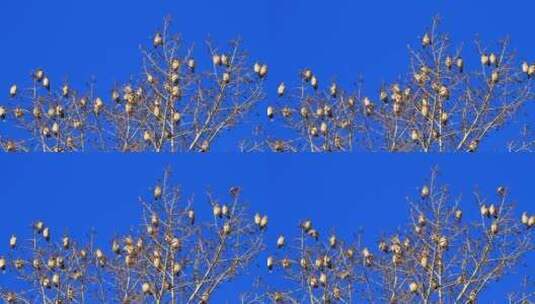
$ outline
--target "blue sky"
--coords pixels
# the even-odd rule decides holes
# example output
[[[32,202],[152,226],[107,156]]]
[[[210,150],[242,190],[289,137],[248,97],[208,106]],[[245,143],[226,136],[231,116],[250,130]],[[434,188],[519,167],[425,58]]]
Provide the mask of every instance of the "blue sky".
[[[483,41],[490,43],[508,34],[520,58],[535,60],[535,42],[530,24],[535,6],[533,1],[394,1],[243,0],[229,1],[108,1],[28,0],[24,1],[0,1],[1,50],[0,65],[0,89],[6,91],[12,83],[29,83],[30,72],[37,67],[43,67],[51,77],[53,84],[68,80],[80,88],[94,76],[103,95],[113,84],[124,81],[140,70],[139,44],[147,44],[166,14],[174,18],[173,31],[181,32],[186,42],[194,42],[202,51],[204,38],[211,37],[221,46],[230,38],[241,37],[253,58],[268,62],[271,68],[268,84],[274,88],[279,81],[295,79],[298,70],[306,66],[315,70],[321,79],[334,80],[349,84],[359,75],[364,75],[370,89],[374,90],[384,81],[392,80],[407,69],[407,43],[415,43],[436,13],[442,15],[444,29],[452,33],[452,38],[471,48],[470,41],[479,33]],[[440,165],[443,180],[456,193],[463,192],[468,205],[473,203],[471,193],[475,185],[490,195],[498,184],[510,185],[513,197],[520,208],[534,212],[535,161],[529,155],[489,154],[467,155],[392,155],[384,154],[328,155],[258,155],[214,154],[210,155],[89,154],[85,155],[0,155],[0,204],[3,213],[0,223],[0,240],[7,240],[12,233],[22,234],[29,231],[29,224],[37,218],[43,219],[56,230],[81,236],[96,227],[99,240],[104,241],[136,224],[139,217],[137,196],[146,194],[168,164],[173,169],[175,182],[183,186],[186,193],[195,193],[199,204],[205,204],[204,191],[208,188],[223,194],[232,185],[242,185],[244,197],[254,209],[271,215],[271,237],[295,225],[300,218],[311,217],[324,230],[333,229],[348,234],[362,228],[372,237],[402,224],[406,213],[405,197],[416,193],[433,165]],[[535,263],[533,254],[529,263]]]
[[[252,210],[268,214],[270,218],[270,227],[266,242],[274,242],[280,232],[295,232],[298,221],[310,217],[324,233],[333,232],[348,237],[364,228],[365,242],[372,246],[382,233],[391,232],[404,223],[407,213],[406,196],[418,196],[420,187],[429,175],[431,167],[438,165],[442,171],[441,180],[449,185],[454,195],[462,194],[462,205],[477,212],[472,192],[477,188],[487,197],[493,198],[497,184],[509,185],[512,199],[520,210],[533,211],[535,162],[529,155],[489,154],[466,155],[372,154],[335,155],[217,154],[206,155],[188,154],[178,156],[146,154],[24,155],[0,155],[1,176],[0,205],[2,209],[2,220],[0,224],[0,238],[6,246],[0,246],[0,253],[7,248],[7,241],[12,233],[28,235],[31,222],[41,218],[51,226],[55,235],[66,233],[83,238],[91,229],[96,228],[97,239],[104,246],[115,235],[136,227],[139,222],[140,210],[137,199],[141,195],[150,195],[151,188],[168,165],[174,172],[173,181],[182,186],[186,195],[196,194],[196,206],[208,212],[205,190],[209,189],[223,197],[230,186],[239,185],[243,190],[243,197]],[[233,292],[227,289],[220,299],[233,299]],[[531,266],[535,263],[535,256],[531,254],[528,261]],[[505,280],[502,287],[509,288],[515,286]],[[239,288],[249,286],[238,284]]]

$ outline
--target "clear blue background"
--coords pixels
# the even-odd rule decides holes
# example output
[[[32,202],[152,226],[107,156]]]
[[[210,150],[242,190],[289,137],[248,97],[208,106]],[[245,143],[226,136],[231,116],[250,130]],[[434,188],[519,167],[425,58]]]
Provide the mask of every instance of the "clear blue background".
[[[0,90],[5,90],[5,99],[11,83],[28,84],[31,71],[40,66],[51,76],[52,85],[58,85],[67,80],[80,89],[94,76],[97,82],[97,92],[107,97],[112,85],[126,81],[132,75],[139,73],[141,60],[139,45],[149,45],[153,34],[162,24],[163,16],[170,15],[174,18],[173,31],[182,33],[187,44],[195,43],[198,53],[207,55],[203,40],[211,36],[219,46],[224,46],[230,38],[241,37],[253,58],[268,62],[271,68],[268,86],[274,91],[279,81],[291,82],[296,79],[297,71],[307,66],[314,70],[323,84],[336,80],[348,87],[361,75],[365,77],[365,93],[375,97],[382,82],[394,81],[399,74],[407,71],[407,44],[418,44],[422,33],[430,26],[432,17],[439,13],[443,20],[443,29],[451,33],[454,41],[464,45],[468,54],[474,50],[473,39],[478,35],[490,47],[494,47],[497,40],[508,35],[512,36],[512,47],[518,51],[519,59],[535,61],[535,40],[532,33],[532,21],[535,2],[528,0],[507,1],[489,0],[456,1],[334,0],[280,0],[176,1],[152,0],[111,1],[107,0],[77,1],[61,0],[48,1],[26,0],[22,1],[1,1],[0,6],[0,27],[2,31],[0,38]],[[508,135],[519,134],[517,127],[508,131]],[[499,137],[494,143],[505,141],[504,137]],[[473,58],[473,63],[478,65],[478,58]],[[535,107],[531,106],[530,112],[535,112]]]
[[[251,0],[229,1],[66,1],[0,1],[0,98],[7,98],[7,90],[12,83],[29,83],[29,74],[37,67],[43,67],[51,77],[54,86],[67,79],[79,88],[95,75],[99,90],[105,94],[114,83],[124,81],[140,70],[139,44],[148,44],[165,15],[173,15],[173,30],[181,32],[186,42],[195,42],[201,51],[204,38],[211,36],[222,46],[230,38],[241,37],[253,58],[269,62],[271,69],[268,83],[273,89],[280,80],[290,81],[303,66],[314,68],[323,83],[335,79],[349,85],[358,75],[364,75],[369,89],[374,91],[382,82],[392,80],[407,69],[407,43],[415,43],[436,13],[442,15],[444,29],[451,32],[453,40],[466,43],[467,49],[477,33],[489,44],[506,35],[510,35],[521,59],[535,60],[532,20],[535,2],[527,0],[509,1],[384,1]],[[496,185],[503,183],[511,186],[512,195],[520,208],[534,212],[535,187],[535,161],[527,155],[484,154],[455,156],[387,155],[237,155],[233,154],[164,156],[158,155],[30,155],[0,156],[0,240],[5,240],[4,251],[11,233],[22,235],[36,218],[44,219],[57,233],[68,232],[81,236],[95,227],[102,242],[136,224],[139,217],[137,196],[146,194],[168,164],[175,171],[174,180],[183,186],[186,193],[196,193],[199,205],[205,204],[203,193],[209,187],[222,194],[232,185],[241,185],[252,208],[271,214],[270,238],[274,239],[279,232],[293,229],[299,219],[311,216],[323,231],[333,228],[347,235],[363,227],[368,235],[375,236],[401,225],[406,214],[405,196],[415,194],[435,163],[441,167],[444,181],[451,185],[455,193],[463,192],[468,204],[474,203],[470,193],[477,184],[489,195],[493,195]],[[505,287],[514,287],[515,282],[508,282]],[[221,294],[221,299],[233,298]],[[533,254],[529,263],[535,264]]]
[[[378,237],[383,233],[392,232],[406,223],[407,213],[406,196],[417,197],[421,186],[429,176],[431,167],[438,165],[442,171],[441,180],[450,186],[454,197],[462,193],[462,203],[467,215],[479,212],[472,194],[477,188],[490,200],[495,199],[495,188],[503,183],[510,188],[511,197],[518,207],[518,217],[523,209],[535,214],[535,186],[535,161],[530,155],[484,154],[474,155],[359,154],[347,155],[212,154],[158,155],[149,154],[23,155],[0,155],[0,207],[0,253],[6,250],[10,234],[29,235],[31,222],[41,219],[51,226],[54,236],[66,233],[83,238],[92,228],[96,229],[99,245],[109,247],[109,240],[119,233],[125,233],[139,224],[141,215],[138,200],[139,195],[150,196],[152,187],[161,176],[164,168],[169,165],[174,172],[173,181],[181,186],[186,196],[195,195],[197,208],[209,214],[205,190],[210,189],[220,197],[226,197],[229,186],[238,185],[243,189],[242,196],[252,210],[268,214],[271,220],[266,243],[273,245],[279,232],[296,236],[298,221],[310,217],[324,235],[331,231],[347,238],[364,228],[364,242],[374,248]],[[490,294],[485,303],[504,303],[503,293],[518,286],[517,276],[500,283],[500,287]],[[218,296],[218,302],[226,299],[233,303],[237,291],[246,289],[251,283],[239,281],[232,289],[226,288]],[[535,265],[535,254],[531,253],[528,260],[530,266]],[[264,259],[257,262],[265,275]],[[530,273],[529,268],[522,268],[521,272]]]

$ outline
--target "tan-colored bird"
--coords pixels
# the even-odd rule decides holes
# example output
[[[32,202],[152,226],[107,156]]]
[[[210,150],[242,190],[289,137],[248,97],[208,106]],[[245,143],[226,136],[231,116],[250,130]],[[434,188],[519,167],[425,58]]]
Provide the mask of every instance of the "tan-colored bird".
[[[50,241],[50,229],[47,227],[45,227],[42,231],[42,235],[43,237],[46,241]]]
[[[449,56],[447,56],[445,60],[445,65],[448,70],[451,70],[453,63],[453,61],[451,57]]]
[[[389,248],[386,242],[382,240],[382,241],[379,242],[378,247],[379,250],[386,253],[389,251]]]
[[[419,288],[418,284],[415,282],[411,282],[409,285],[409,289],[411,293],[417,293]]]
[[[256,213],[254,217],[254,223],[258,226],[260,226],[261,221],[262,217],[259,213]]]
[[[46,277],[45,277],[41,280],[41,284],[44,288],[48,289],[52,288],[51,287],[50,279]]]
[[[214,204],[212,209],[214,217],[222,217],[222,213],[221,206],[217,203],[215,204]]]
[[[180,99],[182,95],[182,91],[180,87],[181,86],[176,85],[171,87],[171,96],[175,99],[179,100]],[[228,83],[230,77],[228,76],[229,75],[225,76],[225,73],[223,76],[224,79],[222,80],[226,83]],[[226,80],[225,77],[227,78]]]
[[[529,66],[528,71],[528,76],[530,77],[534,75],[535,75],[535,64],[533,64]]]
[[[62,96],[64,97],[68,97],[70,90],[69,86],[66,83],[62,88]]]
[[[261,229],[265,229],[267,227],[268,223],[268,219],[267,215],[263,215],[265,216],[262,216],[259,226]]]
[[[34,225],[34,229],[38,232],[36,233],[41,233],[43,231],[44,227],[44,223],[41,221],[36,221]]]
[[[490,230],[491,234],[495,235],[498,234],[499,230],[498,225],[496,222],[493,222],[491,225]]]
[[[304,119],[308,118],[309,114],[309,112],[308,108],[303,106],[304,107],[301,107],[300,111],[300,115],[304,118],[306,118]]]
[[[449,116],[447,112],[442,112],[440,116],[440,120],[442,124],[442,125],[446,125],[449,119]]]
[[[528,63],[524,61],[521,66],[522,72],[526,74],[528,73],[529,69],[529,65]]]
[[[315,75],[313,75],[310,80],[310,83],[313,88],[316,89],[318,88],[318,80]]]
[[[222,233],[223,231],[223,235],[229,235],[231,232],[231,226],[229,222],[226,222],[223,226]]]
[[[333,96],[333,98],[337,96],[337,84],[333,82],[330,87],[329,89],[329,93],[332,98]]]
[[[414,142],[418,142],[419,140],[419,134],[417,130],[413,129],[411,132],[410,136],[412,141]]]
[[[223,217],[229,217],[230,215],[230,211],[229,207],[225,204],[223,204],[221,208],[221,213]]]
[[[483,53],[481,56],[481,64],[484,65],[490,65],[490,63],[489,56],[487,54]]]
[[[179,59],[174,58],[173,60],[172,58],[171,65],[171,69],[175,72],[177,72],[179,70],[180,66],[181,63]]]
[[[32,263],[32,267],[37,270],[40,270],[41,268],[41,262],[38,258],[34,258],[36,259],[33,259]]]
[[[528,212],[523,212],[521,218],[521,223],[525,225],[528,225],[529,217],[527,213]]]
[[[59,274],[55,273],[52,277],[52,283],[55,287],[59,287],[60,283],[60,278]]]
[[[528,225],[527,223],[528,228],[533,228],[531,227],[535,226],[535,215],[531,215],[528,220]]]
[[[366,115],[368,116],[372,114],[373,112],[374,106],[371,100],[366,96],[363,100],[363,104],[365,112]]]
[[[152,289],[150,283],[146,282],[142,284],[142,292],[147,295],[152,293]]]
[[[497,216],[498,218],[498,208],[493,204],[491,204],[488,209],[488,215],[496,218]]]
[[[54,270],[58,265],[55,258],[51,257],[50,257],[47,262],[47,266],[52,270]]]
[[[258,73],[258,74],[260,78],[264,78],[267,75],[268,71],[268,66],[266,64],[262,64]]]
[[[94,113],[97,115],[99,114],[102,109],[104,104],[103,103],[102,99],[99,97],[97,97],[94,102],[93,109]]]
[[[153,84],[155,83],[155,79],[153,75],[149,73],[146,73],[146,79],[148,83]],[[128,100],[129,100],[128,96],[132,94],[131,90],[128,90],[127,92],[126,88],[131,88],[127,86],[125,89],[125,99]]]
[[[154,47],[158,47],[162,45],[163,45],[163,38],[162,36],[159,32],[155,34],[153,38],[153,45]]]
[[[150,131],[146,130],[145,130],[143,134],[143,138],[145,142],[151,142],[152,140],[152,135]]]
[[[424,185],[421,189],[420,194],[421,198],[425,198],[424,199],[428,197],[430,193],[430,190],[428,186],[426,185]]]
[[[162,194],[162,187],[160,185],[156,185],[153,190],[153,196],[155,200],[157,200],[161,198]]]
[[[277,248],[283,248],[285,245],[285,237],[282,235],[280,235],[277,240]]]
[[[423,47],[427,47],[427,46],[431,45],[432,42],[431,39],[430,35],[427,33],[426,32],[422,38],[421,42]]]
[[[39,68],[34,71],[34,78],[39,82],[43,80],[44,76],[44,71],[41,69]]]
[[[472,140],[469,144],[468,148],[468,152],[474,152],[476,151],[478,147],[479,142],[476,138],[476,140]]]
[[[175,250],[180,250],[181,246],[182,246],[182,242],[180,242],[180,239],[176,237],[175,237],[171,239],[171,244],[170,244],[172,249]]]
[[[17,95],[17,91],[18,91],[17,85],[13,84],[10,88],[9,93],[10,97],[15,97]]]
[[[428,256],[427,254],[423,254],[420,258],[420,264],[423,268],[427,268],[428,264]]]
[[[319,283],[318,285],[318,280],[315,276],[311,276],[309,280],[309,283],[310,287],[314,288],[314,289],[318,287]]]
[[[438,243],[439,247],[443,249],[447,249],[449,245],[449,241],[448,241],[447,237],[443,236],[441,236],[438,241]]]
[[[457,220],[461,220],[463,215],[463,214],[462,210],[458,209],[455,212],[455,217]]]
[[[449,100],[450,95],[448,87],[441,85],[438,90],[439,96],[447,100],[448,98]]]
[[[498,186],[496,191],[498,196],[503,197],[506,193],[506,188],[503,186]]]
[[[290,117],[292,113],[292,109],[286,106],[280,111],[282,112],[282,116],[286,118]]]
[[[337,239],[335,235],[334,234],[330,236],[329,241],[329,245],[331,248],[335,248],[337,244]]]
[[[172,73],[170,78],[169,76],[169,80],[173,85],[177,85],[180,80],[180,78],[177,73],[173,73]]]
[[[464,61],[462,57],[458,57],[456,60],[456,67],[458,68],[459,72],[461,72],[462,73],[464,69]]]
[[[14,116],[17,118],[22,118],[24,114],[24,112],[22,108],[18,106],[14,109]]]
[[[189,69],[193,72],[195,71],[196,63],[195,59],[191,58],[190,57],[187,61],[187,65]]]
[[[259,74],[261,69],[261,64],[257,62],[256,62],[253,67],[253,69],[254,73]]]
[[[349,107],[353,107],[354,106],[356,101],[355,102],[355,97],[353,96],[349,96],[347,99],[347,103]]]
[[[308,232],[311,228],[312,230],[312,224],[311,220],[305,220],[300,224],[302,225],[300,225],[302,229],[306,232]]]
[[[272,256],[268,256],[267,260],[266,261],[266,265],[268,269],[268,270],[272,270],[273,268],[274,262],[274,258]]]
[[[17,245],[17,237],[14,235],[13,234],[10,238],[9,242],[9,246],[11,249],[15,249]]]
[[[218,54],[213,54],[212,57],[212,61],[213,65],[218,66],[222,64],[221,56]]]
[[[187,212],[187,216],[190,221],[191,224],[194,224],[195,222],[195,211],[193,209],[189,209]]]
[[[495,70],[491,73],[491,77],[490,81],[493,85],[494,84],[498,83],[499,79],[499,72]]]
[[[306,82],[310,81],[313,75],[312,71],[311,70],[307,68],[308,69],[304,69],[301,74],[303,78]]]
[[[226,66],[230,66],[230,57],[225,54],[222,54],[221,57],[221,64]]]
[[[426,225],[427,221],[424,214],[419,214],[417,221],[417,224],[422,227]]]
[[[124,107],[125,107],[125,111],[129,116],[133,113],[134,107],[132,103],[126,103]]]
[[[176,111],[174,113],[173,111],[172,118],[174,123],[177,124],[181,121],[181,116],[180,112]]]
[[[284,82],[281,82],[278,87],[277,89],[277,93],[279,97],[281,97],[285,94],[286,90],[286,86]]]
[[[15,267],[17,270],[21,270],[24,266],[25,265],[25,261],[21,259],[16,259],[14,262]]]
[[[45,76],[42,81],[42,84],[45,89],[50,90],[50,82],[49,78]]]
[[[56,136],[59,134],[60,128],[58,123],[56,122],[55,121],[52,125],[51,129],[52,133]]]
[[[150,220],[152,226],[154,227],[158,227],[159,225],[159,218],[157,214],[152,214]]]
[[[305,258],[301,258],[300,261],[300,265],[303,269],[307,269],[308,267],[308,263],[306,259]]]
[[[6,109],[2,106],[0,106],[0,119],[5,119],[7,115],[7,113]]]
[[[326,135],[328,131],[328,126],[326,122],[324,121],[322,121],[320,125],[320,131],[322,135]]]
[[[226,72],[224,72],[222,78],[223,85],[224,84],[229,84],[230,82],[230,73]]]
[[[273,119],[274,115],[274,108],[272,106],[268,106],[266,112],[266,114],[269,119]]]
[[[322,286],[326,286],[327,284],[327,275],[323,272],[321,272],[319,278],[319,282]]]
[[[119,103],[120,101],[120,95],[119,91],[118,91],[115,89],[113,89],[111,95],[111,99],[115,102]]]
[[[489,208],[484,204],[482,204],[480,208],[480,214],[485,217],[488,217],[489,215]]]
[[[182,270],[182,264],[177,262],[174,262],[173,265],[173,274],[176,276],[180,274]]]

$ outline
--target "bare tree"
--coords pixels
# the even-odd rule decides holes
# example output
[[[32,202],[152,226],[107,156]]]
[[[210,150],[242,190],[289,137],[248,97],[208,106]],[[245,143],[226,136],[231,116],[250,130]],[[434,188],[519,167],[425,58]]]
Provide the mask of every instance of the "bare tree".
[[[273,150],[320,151],[370,150],[375,151],[471,151],[476,151],[481,143],[494,131],[512,120],[514,114],[529,100],[533,98],[531,77],[535,74],[535,64],[517,62],[507,39],[501,40],[495,48],[485,48],[479,40],[475,41],[479,64],[474,65],[472,60],[464,61],[462,49],[451,45],[449,36],[439,31],[439,18],[435,17],[430,29],[421,38],[421,45],[409,48],[409,74],[400,77],[399,81],[380,89],[377,98],[366,96],[362,93],[360,80],[355,93],[347,93],[334,82],[328,83],[325,90],[320,90],[317,76],[309,69],[303,70],[301,83],[295,88],[287,89],[283,82],[276,92],[283,97],[288,89],[288,98],[267,107],[268,119],[277,121],[291,131],[280,131],[272,127],[257,140]],[[262,146],[257,143],[251,147]]]
[[[92,236],[85,246],[66,235],[56,241],[48,226],[39,220],[34,224],[32,238],[20,241],[14,234],[10,239],[8,253],[0,256],[1,285],[0,298],[10,303],[209,303],[222,286],[238,276],[249,278],[255,283],[242,292],[241,303],[467,303],[475,303],[495,288],[501,288],[500,281],[519,271],[526,255],[534,253],[533,234],[535,215],[524,212],[519,216],[514,213],[514,205],[505,186],[498,187],[495,195],[487,197],[475,191],[473,209],[463,200],[451,196],[447,187],[437,181],[438,172],[433,170],[430,178],[416,199],[409,199],[409,220],[406,226],[378,239],[378,250],[368,247],[360,234],[353,241],[344,241],[334,233],[322,235],[310,220],[301,221],[296,238],[281,233],[266,245],[263,240],[269,217],[260,214],[250,215],[240,197],[239,188],[232,187],[227,198],[220,200],[208,192],[208,205],[211,211],[208,215],[194,208],[193,199],[183,198],[180,188],[169,183],[169,170],[154,187],[150,198],[139,198],[143,213],[140,225],[128,233],[114,237],[109,244],[109,249],[97,245]],[[511,303],[530,303],[535,300],[534,281],[530,274],[519,272],[525,278],[522,286],[513,288],[505,300]],[[267,273],[253,273],[250,266],[260,260]]]
[[[254,129],[253,135],[242,138],[238,148],[242,151],[350,151],[355,150],[378,151],[475,151],[493,132],[514,120],[514,116],[533,95],[532,89],[535,64],[517,61],[507,38],[500,41],[496,47],[485,47],[479,40],[475,41],[475,53],[452,44],[448,35],[439,30],[439,18],[435,17],[431,26],[421,38],[420,45],[409,48],[409,72],[393,83],[379,88],[377,97],[364,95],[360,79],[355,90],[346,90],[334,81],[324,83],[308,67],[299,72],[299,83],[294,86],[281,82],[277,88],[276,95],[269,104],[260,106],[260,111],[266,112],[268,123],[259,122],[247,115],[259,108],[257,103],[265,98],[264,81],[268,73],[268,66],[263,63],[250,64],[239,40],[231,41],[229,48],[217,49],[210,40],[206,43],[211,63],[206,71],[200,72],[193,47],[184,47],[180,36],[170,33],[170,20],[166,19],[162,29],[154,34],[151,46],[141,48],[143,59],[142,72],[128,82],[114,86],[108,98],[100,98],[92,83],[86,92],[79,93],[64,82],[55,90],[43,69],[34,70],[32,87],[20,89],[14,84],[10,89],[10,103],[0,107],[0,119],[9,121],[9,127],[0,138],[1,147],[6,151],[82,151],[86,150],[149,151],[207,151],[224,131],[241,124]],[[517,140],[507,146],[510,151],[528,151],[532,145],[528,142]]]
[[[133,77],[131,81],[112,89],[109,99],[98,97],[92,84],[88,93],[79,93],[65,83],[56,91],[51,85],[49,78],[41,68],[33,72],[33,85],[29,88],[20,89],[14,84],[10,91],[11,100],[9,106],[0,107],[0,118],[10,120],[14,128],[10,132],[10,137],[0,137],[3,149],[7,151],[82,151],[86,150],[121,151],[207,151],[215,140],[225,131],[236,125],[263,96],[263,82],[268,72],[267,65],[257,63],[259,69],[255,72],[238,40],[232,41],[227,49],[217,49],[210,41],[206,43],[211,64],[205,72],[201,71],[194,56],[193,46],[185,50],[180,36],[170,33],[170,19],[166,19],[162,30],[155,33],[151,46],[141,48],[143,67],[140,77]],[[16,129],[25,130],[20,135]],[[20,140],[12,139],[19,134]]]
[[[410,222],[408,226],[389,237],[380,240],[371,270],[366,274],[370,288],[380,302],[401,303],[476,303],[480,296],[496,285],[498,280],[510,274],[526,254],[534,252],[533,234],[530,228],[535,224],[535,216],[530,218],[524,212],[520,220],[513,212],[513,205],[505,187],[499,186],[495,197],[486,197],[476,191],[474,208],[470,208],[459,199],[452,198],[447,188],[437,182],[437,171],[433,171],[428,184],[422,187],[420,197],[409,200],[410,212]],[[523,303],[527,300],[533,300],[535,294],[532,290],[518,297],[514,303]],[[473,214],[474,221],[466,219]],[[474,214],[474,209],[480,212]]]
[[[155,186],[151,199],[140,199],[144,216],[139,230],[134,228],[130,234],[119,236],[110,241],[110,250],[93,246],[80,247],[66,236],[57,242],[52,242],[49,228],[41,222],[35,223],[34,236],[28,243],[20,244],[16,241],[10,241],[11,250],[9,256],[0,258],[0,269],[8,271],[10,285],[0,286],[0,296],[8,303],[198,303],[208,303],[213,294],[225,283],[243,273],[263,248],[262,237],[268,223],[268,217],[264,215],[254,217],[248,214],[240,198],[240,188],[232,187],[224,203],[209,194],[208,199],[212,213],[208,216],[194,209],[192,200],[183,199],[179,188],[169,183],[169,171],[165,172],[162,182]]]
[[[279,235],[271,248],[276,248],[266,258],[265,266],[269,274],[257,283],[256,292],[242,296],[242,303],[264,303],[268,301],[275,303],[347,303],[358,302],[356,295],[361,294],[363,278],[361,268],[371,265],[367,251],[363,249],[364,258],[361,258],[358,247],[358,243],[346,243],[334,233],[320,239],[320,233],[312,224],[312,220],[305,220],[300,223],[298,236],[287,240],[284,234]]]

